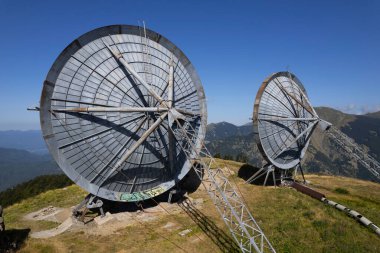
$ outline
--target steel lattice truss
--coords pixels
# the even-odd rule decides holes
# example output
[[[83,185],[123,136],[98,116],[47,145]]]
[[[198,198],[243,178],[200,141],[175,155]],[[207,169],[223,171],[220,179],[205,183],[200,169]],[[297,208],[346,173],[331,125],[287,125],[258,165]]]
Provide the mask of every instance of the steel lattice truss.
[[[352,139],[336,128],[332,126],[328,132],[330,137],[343,149],[346,151],[346,155],[353,158],[361,164],[373,175],[380,181],[380,163],[374,158],[367,153]]]
[[[303,86],[299,80],[292,74],[288,72],[279,72],[272,75],[264,81],[260,88],[255,101],[253,118],[255,137],[258,147],[265,159],[271,164],[280,169],[288,169],[293,168],[299,164],[304,155],[309,144],[312,133],[316,127],[321,121],[309,101]]]
[[[216,164],[215,160],[210,154],[205,146],[201,149],[202,158],[195,159],[191,157],[191,150],[196,150],[194,132],[190,122],[186,122],[182,124],[177,120],[177,125],[171,129],[176,137],[179,142],[187,157],[193,161],[193,167],[196,173],[201,180],[203,185],[214,203],[218,211],[222,218],[242,252],[275,252],[275,250],[249,211],[241,196],[237,193],[236,184],[235,188],[228,179],[228,175],[225,174],[221,168],[212,169],[212,165]]]

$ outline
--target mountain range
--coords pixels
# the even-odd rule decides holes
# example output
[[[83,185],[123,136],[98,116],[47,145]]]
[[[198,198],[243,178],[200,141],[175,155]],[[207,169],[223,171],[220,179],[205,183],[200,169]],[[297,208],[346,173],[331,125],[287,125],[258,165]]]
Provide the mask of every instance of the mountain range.
[[[25,131],[11,130],[5,131],[0,131],[0,147],[11,149],[25,150],[32,153],[41,154],[47,154],[48,152],[46,145],[42,137],[42,134],[40,130],[29,130]]]
[[[40,130],[31,131],[0,131],[0,191],[41,175],[62,173],[48,152]],[[252,122],[241,126],[237,126],[227,122],[220,122],[207,125],[206,144],[212,154],[228,159],[244,158],[242,160],[259,168],[263,163],[263,159],[254,141]],[[370,180],[375,178],[355,161],[349,158],[336,144],[329,136],[317,129],[313,136],[303,164],[304,170],[308,172],[347,176]],[[380,160],[380,112],[371,113],[366,115],[356,115],[346,114],[337,110],[325,107],[317,107],[316,110],[321,118],[327,120],[357,142],[375,158]]]
[[[312,137],[303,165],[304,170],[308,172],[347,176],[370,180],[376,180],[368,171],[355,161],[350,158],[336,143],[330,136],[323,133],[317,128]],[[258,167],[262,166],[263,160],[254,140],[253,127],[252,122],[242,126],[238,126],[225,122],[214,124],[209,124],[207,128],[206,144],[211,153],[218,156],[233,158],[239,156],[248,157],[248,163]],[[330,122],[337,128],[360,144],[370,155],[379,160],[380,156],[380,112],[372,113],[365,115],[356,115],[346,114],[337,110],[326,107],[317,107],[316,110],[320,118],[324,119]]]
[[[18,184],[29,180],[41,175],[56,174],[62,173],[61,171],[53,160],[50,154],[37,154],[29,152],[25,150],[2,148],[0,146],[0,192],[6,189],[14,186]]]

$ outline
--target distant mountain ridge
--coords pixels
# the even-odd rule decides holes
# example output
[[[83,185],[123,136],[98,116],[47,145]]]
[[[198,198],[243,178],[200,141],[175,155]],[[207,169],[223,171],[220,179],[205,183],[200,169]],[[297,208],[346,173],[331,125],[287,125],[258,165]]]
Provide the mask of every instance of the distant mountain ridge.
[[[349,159],[330,137],[323,133],[317,128],[312,138],[311,143],[306,155],[304,163],[304,169],[314,173],[323,173],[348,176],[353,177],[374,180],[373,176],[353,160]],[[240,154],[245,155],[250,163],[257,166],[261,166],[263,162],[262,157],[254,142],[253,127],[252,122],[241,126],[236,126],[230,123],[222,122],[221,123],[211,124],[207,127],[206,140],[207,146],[211,153],[221,155],[222,157],[226,155],[234,157]],[[356,115],[346,114],[338,110],[326,107],[317,107],[316,110],[320,117],[332,123],[332,124],[365,148],[371,155],[379,160],[380,156],[380,112],[373,113],[365,115]]]
[[[12,130],[8,130],[6,131],[0,131],[0,147],[5,148],[24,150],[34,153],[47,154],[48,152],[45,142],[42,136],[42,132],[39,130],[30,130],[26,131]]]
[[[12,149],[0,148],[0,191],[1,191],[28,180],[35,178],[36,176],[52,174],[58,174],[63,173],[58,167],[49,154],[37,154],[29,152],[24,150]]]
[[[40,175],[62,173],[48,152],[40,130],[32,130],[30,131],[0,131],[0,191]],[[261,166],[263,162],[262,157],[254,141],[253,130],[253,126],[251,122],[241,126],[237,126],[227,122],[220,122],[207,125],[206,144],[208,148],[213,155],[217,154],[226,155],[235,158],[239,155],[248,158],[248,162],[254,165]],[[370,174],[354,161],[352,161],[342,154],[340,150],[332,140],[318,130],[317,129],[313,137],[305,159],[305,170],[316,173],[321,172],[323,173],[356,177],[364,179],[372,179]],[[380,112],[371,113],[364,115],[355,115],[347,114],[331,108],[325,107],[317,107],[316,110],[321,118],[330,122],[365,148],[374,157],[380,160]]]
[[[376,112],[366,114],[366,116],[372,117],[375,118],[380,118],[380,111]]]
[[[246,124],[242,126],[236,126],[230,123],[226,122],[221,122],[216,124],[212,123],[207,126],[207,133],[206,133],[208,142],[209,141],[213,141],[215,139],[223,138],[231,136],[242,136],[247,135],[252,132],[252,125],[250,124]]]

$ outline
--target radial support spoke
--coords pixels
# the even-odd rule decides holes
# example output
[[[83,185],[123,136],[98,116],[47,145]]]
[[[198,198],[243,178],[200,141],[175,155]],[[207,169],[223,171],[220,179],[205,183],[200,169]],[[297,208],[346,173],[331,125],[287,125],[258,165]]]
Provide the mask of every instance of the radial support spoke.
[[[147,119],[145,118],[143,118],[136,126],[132,133],[125,143],[122,146],[104,166],[99,171],[90,181],[92,183],[104,172],[117,157],[122,151],[128,145],[135,135],[139,132],[143,125],[144,124],[146,123]],[[103,183],[105,181],[104,179]]]
[[[298,99],[293,95],[286,90],[282,85],[278,83],[274,80],[274,82],[278,87],[279,89],[285,93],[297,103],[300,105],[307,111],[312,115],[315,116],[317,115],[310,105],[306,105],[301,101]],[[304,97],[306,98],[305,95]]]
[[[301,88],[297,86],[298,88],[298,90],[302,96],[306,101],[309,105],[312,105],[311,104],[307,96],[302,90],[303,89],[299,89]],[[318,115],[314,108],[315,107],[310,106],[311,109],[314,113],[315,116]],[[293,84],[295,82],[291,79],[290,79]]]
[[[163,107],[79,107],[75,108],[72,108],[56,109],[53,111],[58,112],[85,112],[89,113],[90,112],[163,112],[168,111],[168,109]]]
[[[288,108],[286,104],[283,104],[285,103],[272,94],[265,90],[264,91],[264,92],[276,100],[284,106],[284,108],[285,108],[292,114],[290,115],[296,116],[298,115],[295,115],[295,111],[289,108],[289,106]]]
[[[292,118],[276,117],[267,117],[263,118],[258,118],[259,122],[260,120],[265,121],[315,121],[319,119],[317,118]]]
[[[174,70],[173,61],[171,58],[169,65],[169,72],[168,89],[168,100],[167,104],[169,108],[172,108],[173,104],[174,92]]]
[[[169,128],[168,131],[168,135],[169,149],[169,153],[168,158],[169,156],[169,161],[170,173],[173,174],[175,173],[175,167],[176,145],[174,133],[173,133],[171,128]]]
[[[319,122],[317,121],[315,122],[314,122],[309,126],[294,139],[287,145],[286,146],[285,148],[281,150],[281,152],[277,154],[274,158],[275,159],[277,158],[287,150],[295,143],[304,135],[310,131],[310,129],[311,129]]]
[[[103,181],[104,182],[117,170],[121,167],[121,166],[133,153],[149,136],[162,122],[167,116],[169,112],[166,112],[160,116],[149,128],[140,138],[140,139],[136,141],[132,147],[125,152],[125,153],[120,159],[109,172],[108,172]]]
[[[105,43],[104,42],[105,45],[114,57],[123,65],[126,70],[130,73],[145,87],[148,92],[160,102],[160,104],[164,104],[167,108],[168,107],[167,103],[163,100],[161,96],[159,96],[145,80],[140,76],[124,58],[122,54],[119,54],[112,50],[110,46]]]
[[[107,128],[104,130],[97,132],[94,133],[88,136],[80,138],[81,139],[73,140],[73,141],[66,144],[58,147],[59,149],[63,149],[81,142],[95,137],[99,135],[103,134],[112,130],[116,127],[120,127],[128,124],[136,120],[138,120],[145,116],[143,115],[141,115],[137,117],[127,121],[120,124],[118,124],[112,127]]]
[[[173,108],[174,90],[174,70],[173,61],[174,60],[170,59],[169,68],[168,90],[168,101],[167,103],[169,108]],[[168,154],[169,160],[170,173],[174,174],[174,167],[175,155],[176,147],[174,135],[171,128],[169,128],[168,131],[169,151],[169,156]]]
[[[115,84],[108,76],[103,76],[100,72],[95,69],[91,68],[91,66],[80,60],[76,57],[73,54],[71,57],[85,66],[98,75],[103,79],[109,82],[110,83],[131,99],[138,103],[139,102],[135,101],[132,97],[131,98],[125,89],[121,87],[118,86],[116,82]]]
[[[101,104],[88,102],[80,101],[70,100],[66,99],[52,98],[50,99],[53,101],[63,102],[72,103],[83,104],[87,105],[91,105],[103,107],[115,107],[113,106],[105,105]]]
[[[182,114],[190,116],[201,116],[199,115],[201,114],[192,112],[182,109],[180,109],[176,108],[177,111]]]

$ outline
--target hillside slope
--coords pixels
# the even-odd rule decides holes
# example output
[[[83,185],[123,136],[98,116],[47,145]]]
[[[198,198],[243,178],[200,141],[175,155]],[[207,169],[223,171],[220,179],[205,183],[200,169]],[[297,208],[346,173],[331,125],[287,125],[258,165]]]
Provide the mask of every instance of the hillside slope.
[[[311,144],[306,154],[303,168],[307,171],[336,175],[340,175],[370,180],[376,180],[369,172],[347,156],[328,135],[324,134],[317,128],[312,137]],[[263,161],[262,157],[254,141],[253,128],[252,124],[247,124],[243,126],[236,126],[230,123],[222,122],[208,127],[206,136],[207,146],[212,154],[221,154],[221,156],[229,155],[233,157],[242,154],[249,158],[249,163],[259,167],[262,165]],[[373,156],[379,160],[380,156],[380,118],[375,116],[380,113],[375,113],[368,115],[350,115],[331,108],[323,107],[317,107],[316,110],[320,117],[332,123],[333,125],[352,138]]]
[[[366,116],[377,118],[380,118],[380,111],[376,112],[366,114]]]
[[[45,174],[60,173],[47,151],[46,146],[42,137],[41,131],[33,130],[35,131],[0,131],[0,168],[2,172],[0,175],[0,191],[37,176]],[[262,166],[262,157],[254,142],[252,122],[241,126],[236,126],[226,122],[216,123],[212,123],[207,126],[206,144],[212,154],[221,154],[222,157],[227,157],[232,158],[241,157],[248,158],[240,161],[247,161],[256,166]],[[326,135],[317,130],[312,139],[311,145],[307,153],[305,163],[304,169],[311,172],[325,173],[330,174],[347,176],[365,179],[374,180],[373,176],[354,161],[347,158],[336,145],[333,141],[329,139]],[[332,123],[364,147],[373,156],[380,160],[380,112],[360,116],[347,114],[341,112],[331,108],[323,107],[316,108],[320,117]],[[16,148],[30,151],[27,152],[18,150],[11,150],[11,148]],[[13,163],[9,160],[13,157]]]
[[[52,189],[57,189],[62,188],[66,186],[72,185],[73,183],[66,175],[62,174],[56,175],[45,175],[39,176],[33,179],[23,183],[19,184],[14,187],[1,192],[0,193],[0,205],[4,208],[16,203],[24,199],[33,197],[39,194]]]
[[[380,252],[380,240],[372,231],[364,227],[351,218],[331,207],[289,188],[280,188],[266,187],[244,184],[243,180],[237,177],[238,171],[242,169],[243,164],[229,161],[218,160],[220,166],[228,166],[234,174],[229,179],[238,183],[240,190],[245,198],[254,217],[278,252]],[[194,210],[190,216],[183,211],[173,212],[169,214],[157,215],[149,208],[145,209],[146,214],[150,214],[153,218],[126,226],[112,232],[100,234],[94,234],[96,230],[96,224],[88,223],[86,230],[67,231],[55,237],[44,239],[26,238],[20,252],[152,252],[233,252],[232,242],[228,232],[203,188],[199,188],[196,192],[190,194],[191,199],[201,200],[202,205]],[[331,199],[358,211],[376,223],[380,225],[380,217],[377,213],[380,209],[380,184],[342,177],[307,175],[312,187],[324,193]],[[43,221],[29,221],[22,218],[27,214],[52,205],[57,207],[68,208],[79,203],[86,193],[77,186],[73,185],[62,189],[52,190],[21,202],[5,209],[5,221],[10,234],[20,231],[33,232],[56,227],[58,223]],[[178,234],[188,229],[191,231],[183,236]],[[133,210],[137,218],[143,214]]]
[[[0,191],[16,185],[23,182],[34,178],[40,175],[54,174],[58,174],[63,173],[58,167],[49,154],[36,154],[23,150],[12,149],[4,148],[0,148]]]

